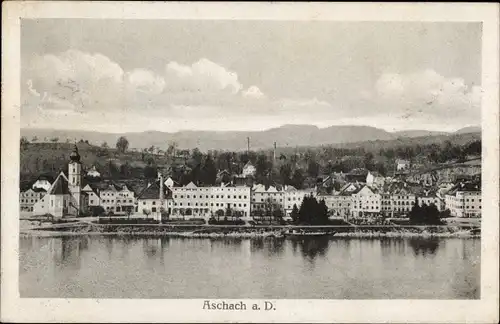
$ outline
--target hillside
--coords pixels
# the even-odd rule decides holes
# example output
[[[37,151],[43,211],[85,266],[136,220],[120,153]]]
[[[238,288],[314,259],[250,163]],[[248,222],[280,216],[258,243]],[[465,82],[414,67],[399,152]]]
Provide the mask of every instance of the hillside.
[[[278,128],[274,128],[262,131],[182,131],[173,133],[156,131],[151,131],[136,133],[106,133],[72,130],[26,129],[21,129],[21,135],[26,137],[30,142],[36,136],[39,141],[48,141],[52,138],[56,138],[61,142],[78,140],[83,139],[94,145],[100,146],[104,141],[112,148],[120,136],[125,136],[128,140],[131,148],[141,149],[154,146],[166,151],[169,144],[176,142],[178,148],[192,149],[197,147],[202,151],[213,150],[244,151],[247,147],[247,137],[250,137],[250,145],[252,150],[272,148],[274,141],[280,147],[313,146],[353,143],[367,141],[376,141],[395,140],[401,138],[412,138],[424,136],[453,136],[455,133],[445,133],[416,130],[392,133],[378,128],[366,126],[333,126],[322,128],[310,125],[285,125]],[[459,129],[460,133],[478,132],[476,128]]]

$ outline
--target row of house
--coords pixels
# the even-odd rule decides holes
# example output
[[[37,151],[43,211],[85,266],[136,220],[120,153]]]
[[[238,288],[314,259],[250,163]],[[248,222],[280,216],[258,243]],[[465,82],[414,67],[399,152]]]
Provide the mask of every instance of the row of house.
[[[374,172],[363,173],[351,172],[346,182],[339,188],[328,194],[318,188],[299,190],[291,186],[253,184],[252,187],[244,184],[224,183],[218,186],[201,187],[191,183],[181,187],[171,178],[164,179],[162,174],[158,174],[158,179],[144,188],[136,195],[135,191],[125,185],[104,182],[94,183],[85,183],[82,174],[82,166],[76,145],[68,163],[68,177],[62,171],[52,183],[49,178],[40,177],[29,189],[20,193],[20,207],[22,211],[30,212],[36,215],[51,214],[57,217],[86,214],[92,207],[102,206],[105,213],[120,214],[142,213],[159,217],[163,212],[175,218],[188,216],[208,218],[215,215],[226,214],[228,210],[241,217],[250,217],[258,213],[269,213],[277,209],[281,210],[285,215],[290,215],[295,205],[299,208],[305,196],[313,196],[325,201],[332,217],[346,218],[353,217],[364,217],[372,215],[401,216],[407,215],[416,201],[420,204],[434,204],[441,211],[449,208],[452,216],[463,217],[479,217],[481,213],[481,195],[480,186],[467,183],[443,188],[443,190],[417,190],[403,181],[385,178]],[[255,168],[248,162],[243,171],[243,176],[253,174]]]

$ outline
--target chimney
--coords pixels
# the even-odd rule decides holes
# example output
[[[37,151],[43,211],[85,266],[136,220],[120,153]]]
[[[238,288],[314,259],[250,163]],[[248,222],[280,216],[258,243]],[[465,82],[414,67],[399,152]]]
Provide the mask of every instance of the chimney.
[[[163,176],[159,171],[158,176],[160,183],[159,185],[160,189],[159,197],[160,201],[160,205],[163,206],[164,196],[164,189]]]

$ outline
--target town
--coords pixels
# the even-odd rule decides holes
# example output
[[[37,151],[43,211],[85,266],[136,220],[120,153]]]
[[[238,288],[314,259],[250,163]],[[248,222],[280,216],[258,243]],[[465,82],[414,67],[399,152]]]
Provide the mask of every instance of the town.
[[[335,220],[352,224],[381,224],[391,220],[410,219],[415,223],[426,223],[424,208],[430,209],[440,218],[481,218],[481,159],[476,157],[448,167],[441,166],[422,171],[414,160],[395,158],[392,174],[384,176],[373,168],[354,168],[346,172],[334,171],[327,174],[316,173],[314,178],[305,179],[299,188],[291,184],[297,174],[289,175],[291,182],[266,181],[260,182],[256,175],[258,167],[248,160],[237,174],[226,169],[216,170],[214,185],[205,185],[193,178],[189,181],[175,177],[172,168],[166,171],[150,167],[147,182],[134,188],[130,181],[102,179],[100,171],[95,165],[87,166],[82,163],[78,145],[86,145],[82,140],[67,155],[67,172],[60,171],[55,178],[50,175],[41,174],[20,193],[21,216],[49,216],[55,218],[86,216],[102,216],[152,219],[157,221],[174,220],[201,220],[210,224],[286,223],[335,224]],[[308,219],[298,216],[302,213],[323,214],[323,219]],[[275,146],[270,158],[273,162],[286,159],[282,154],[278,159]],[[287,173],[287,164],[282,163],[280,174]],[[201,154],[194,149],[193,154]]]

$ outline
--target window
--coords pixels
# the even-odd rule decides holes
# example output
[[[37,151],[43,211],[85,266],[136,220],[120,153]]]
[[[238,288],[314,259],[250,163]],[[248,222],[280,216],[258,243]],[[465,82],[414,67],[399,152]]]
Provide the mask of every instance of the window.
[[[143,205],[146,205],[146,202],[144,200]]]
[[[187,194],[186,198],[190,198],[189,194],[188,196]]]
[[[152,212],[156,212],[156,207],[153,207],[152,210]]]
[[[156,205],[156,202],[154,201],[153,200],[152,205]]]

